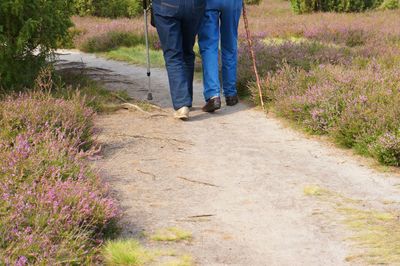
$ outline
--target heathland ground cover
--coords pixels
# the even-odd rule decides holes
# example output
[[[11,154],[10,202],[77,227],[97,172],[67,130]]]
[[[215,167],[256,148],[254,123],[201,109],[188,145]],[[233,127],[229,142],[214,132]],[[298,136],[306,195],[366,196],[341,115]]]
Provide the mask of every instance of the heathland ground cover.
[[[97,151],[93,141],[93,120],[95,116],[94,107],[98,110],[111,96],[100,89],[96,92],[95,84],[83,86],[81,92],[71,88],[56,86],[49,72],[45,71],[38,78],[34,89],[29,92],[4,96],[0,104],[0,196],[0,264],[11,265],[45,265],[66,264],[71,265],[86,264],[96,264],[101,261],[100,248],[104,237],[111,234],[115,228],[114,223],[120,214],[115,200],[110,197],[107,187],[93,169],[89,166],[87,158]],[[103,96],[93,102],[93,95]]]
[[[400,136],[397,104],[400,100],[399,90],[400,36],[400,10],[380,10],[361,13],[320,13],[295,15],[288,1],[263,1],[258,7],[250,7],[249,15],[259,70],[263,78],[263,93],[269,110],[299,125],[312,134],[328,135],[335,142],[345,147],[353,148],[360,154],[374,157],[384,164],[396,166],[400,166]],[[100,52],[109,57],[141,64],[140,57],[132,56],[143,51],[143,22],[139,19],[121,19],[115,20],[83,17],[74,17],[76,37],[75,46],[87,52]],[[248,54],[243,26],[240,28],[241,40],[239,55],[238,85],[242,95],[252,95],[255,103],[259,102],[254,84],[254,78]],[[151,32],[152,59],[158,67],[163,62],[159,44],[154,28]],[[200,71],[200,59],[196,69]]]
[[[0,161],[0,263],[21,265],[34,264],[94,264],[105,261],[114,264],[114,256],[121,246],[118,241],[102,245],[105,235],[109,234],[118,215],[118,208],[102,181],[89,165],[86,159],[97,151],[92,138],[95,111],[114,110],[115,96],[86,79],[80,80],[84,85],[78,91],[67,89],[51,80],[51,75],[45,71],[37,80],[34,91],[2,96],[0,106],[0,158],[7,158]],[[261,2],[260,6],[250,9],[249,15],[259,67],[263,80],[263,94],[268,109],[300,126],[312,134],[326,135],[342,146],[352,148],[361,154],[374,157],[385,165],[400,166],[400,112],[398,108],[400,101],[400,10],[380,10],[357,14],[322,13],[294,15],[288,1],[273,0]],[[23,34],[16,39],[13,32],[0,28],[0,47],[8,52],[2,54],[3,64],[0,64],[2,90],[30,86],[52,50],[61,44],[115,59],[141,64],[145,63],[144,53],[143,22],[141,18],[113,19],[89,17],[73,17],[74,26],[68,33],[74,39],[70,43],[64,30],[70,26],[69,14],[73,12],[87,15],[85,5],[91,1],[75,1],[82,3],[83,13],[57,0],[57,5],[43,6],[34,1],[31,6],[50,13],[65,9],[65,15],[52,23],[55,29],[48,34],[40,24],[50,24],[40,18],[42,12],[32,20],[22,23],[23,9],[7,18],[6,26],[15,25]],[[239,92],[259,104],[247,49],[244,43],[244,34],[242,26],[239,59]],[[88,13],[113,17],[130,16],[138,13],[137,1],[102,1],[124,7],[120,10],[96,8],[111,14]],[[395,216],[386,216],[382,238],[378,233],[378,240],[362,236],[363,242],[379,242],[390,233],[393,244],[399,237],[390,231],[397,230]],[[156,66],[163,66],[161,49],[153,28],[150,35],[152,63]],[[191,240],[191,233],[171,229],[153,236],[157,240],[170,240],[171,231],[177,239]],[[365,228],[365,216],[376,217],[371,212],[354,212],[351,219]],[[129,250],[141,250],[137,243],[128,241],[121,244]],[[80,77],[68,72],[64,80],[76,81]],[[15,63],[8,75],[3,75],[9,67],[6,60]],[[395,254],[398,245],[390,245],[390,254]],[[392,256],[382,261],[397,261],[398,257]],[[38,46],[42,46],[43,54],[35,54]],[[381,216],[371,226],[380,226]],[[2,5],[1,13],[8,9],[8,5]],[[116,99],[127,98],[123,92]],[[139,264],[146,252],[139,254]],[[22,72],[26,79],[18,78]],[[198,59],[197,70],[202,66]],[[13,19],[21,23],[9,23]]]

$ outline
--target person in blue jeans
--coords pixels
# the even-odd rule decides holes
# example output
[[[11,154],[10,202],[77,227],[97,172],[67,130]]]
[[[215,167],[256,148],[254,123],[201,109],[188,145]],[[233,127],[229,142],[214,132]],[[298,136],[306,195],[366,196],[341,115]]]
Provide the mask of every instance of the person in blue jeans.
[[[192,105],[193,97],[193,83],[195,56],[193,49],[201,22],[204,16],[205,4],[205,0],[153,0],[153,4],[154,20],[162,47],[167,70],[168,74],[170,91],[175,111],[175,117],[179,119],[185,120],[189,118],[189,109]]]
[[[222,74],[222,86],[227,106],[232,106],[237,104],[238,100],[236,84],[237,78],[237,61],[238,39],[238,29],[242,8],[242,0],[206,0],[206,5],[205,16],[200,27],[199,38],[199,45],[203,63],[203,71],[204,93],[206,104],[202,110],[206,112],[213,112],[221,108],[221,101],[220,96],[221,86],[219,77],[219,44],[221,44]]]

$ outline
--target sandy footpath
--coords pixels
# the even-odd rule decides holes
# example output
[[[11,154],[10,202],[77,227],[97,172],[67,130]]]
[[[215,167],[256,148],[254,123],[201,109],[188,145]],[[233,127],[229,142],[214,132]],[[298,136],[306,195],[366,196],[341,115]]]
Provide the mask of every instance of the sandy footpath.
[[[170,100],[165,70],[153,70],[154,103],[164,108],[168,116],[149,116],[136,112],[122,111],[109,115],[102,115],[97,118],[96,125],[99,130],[99,140],[103,145],[103,157],[95,163],[112,187],[125,211],[124,222],[126,235],[139,236],[143,232],[152,232],[159,228],[174,226],[191,231],[194,238],[192,242],[171,245],[191,254],[199,265],[347,265],[345,258],[354,250],[350,242],[345,240],[350,234],[342,224],[331,207],[304,194],[303,189],[310,185],[316,185],[354,199],[361,199],[365,206],[382,207],[384,201],[400,201],[400,194],[396,186],[399,177],[375,172],[345,152],[308,138],[284,126],[277,120],[267,117],[261,112],[242,104],[232,107],[226,107],[214,114],[201,113],[200,108],[203,103],[200,84],[195,84],[195,110],[189,122],[176,121],[170,117]],[[147,79],[144,68],[73,51],[61,51],[59,67],[85,67],[88,74],[101,81],[111,90],[125,89],[135,99],[145,99]]]

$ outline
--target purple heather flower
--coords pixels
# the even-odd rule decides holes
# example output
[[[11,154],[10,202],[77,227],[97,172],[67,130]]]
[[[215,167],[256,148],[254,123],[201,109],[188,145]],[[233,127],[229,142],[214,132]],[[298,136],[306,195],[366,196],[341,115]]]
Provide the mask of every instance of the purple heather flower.
[[[22,257],[19,257],[15,264],[15,266],[23,266],[27,265],[28,261],[28,259],[24,256],[20,256]]]

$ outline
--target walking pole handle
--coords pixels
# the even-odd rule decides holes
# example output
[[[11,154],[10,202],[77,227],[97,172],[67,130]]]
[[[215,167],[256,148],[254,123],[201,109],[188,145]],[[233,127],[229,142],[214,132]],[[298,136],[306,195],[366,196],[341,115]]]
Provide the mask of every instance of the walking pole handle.
[[[147,10],[148,8],[148,0],[143,0],[143,6],[144,10]]]

